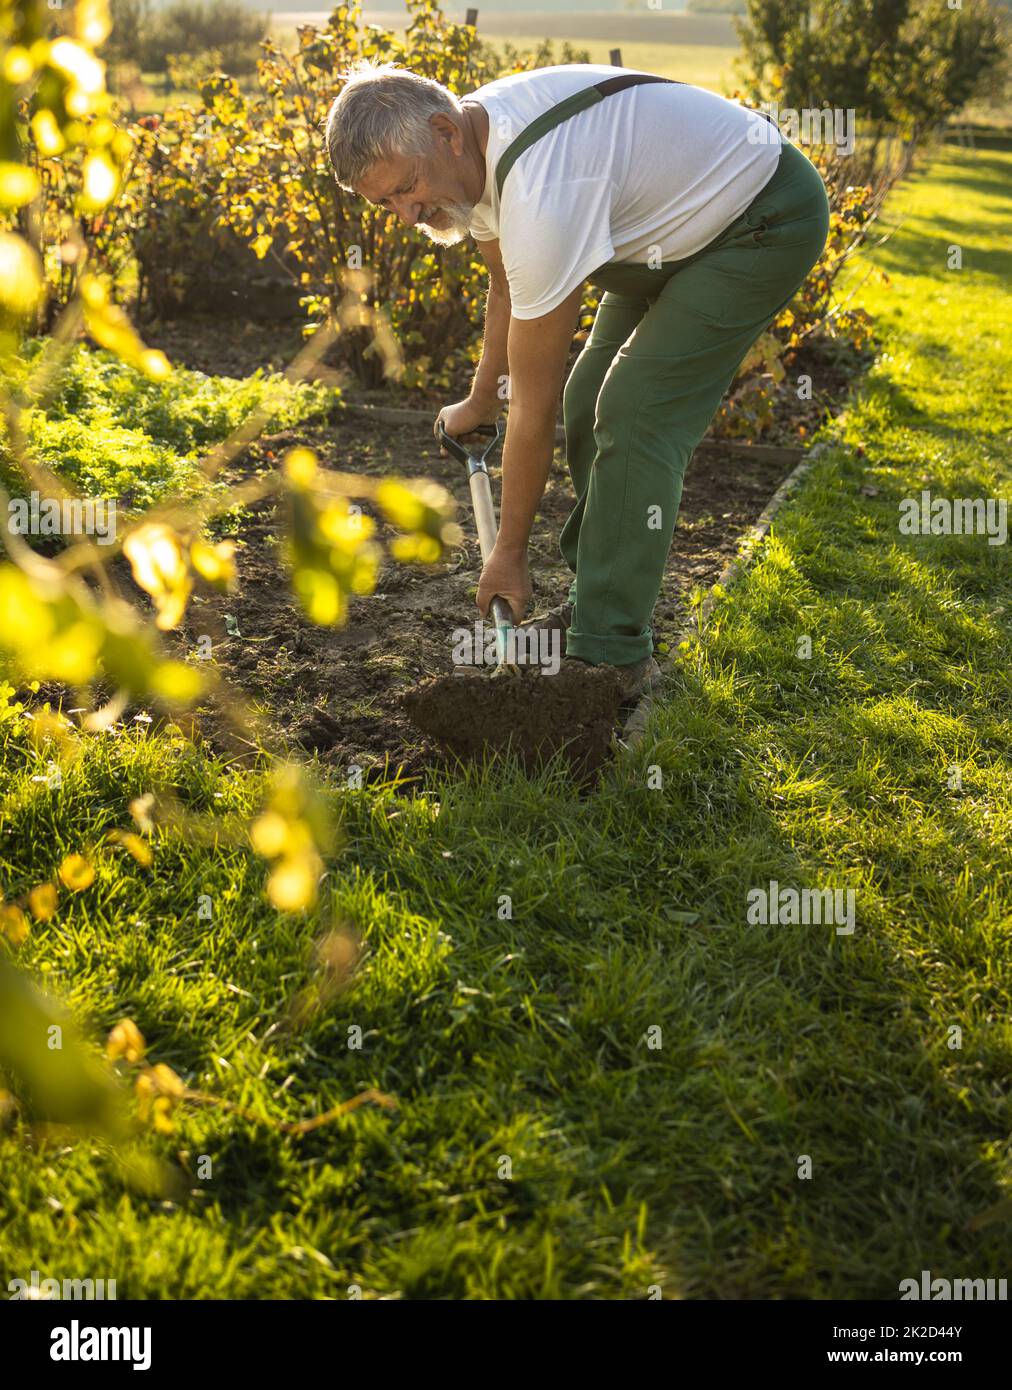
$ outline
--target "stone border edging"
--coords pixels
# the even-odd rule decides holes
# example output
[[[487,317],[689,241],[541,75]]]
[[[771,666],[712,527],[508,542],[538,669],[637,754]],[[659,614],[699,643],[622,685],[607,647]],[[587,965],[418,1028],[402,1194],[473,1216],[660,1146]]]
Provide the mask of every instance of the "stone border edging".
[[[729,561],[711,587],[698,612],[683,625],[676,638],[676,644],[700,633],[722,595],[714,591],[720,589],[727,590],[745,575],[751,567],[774,520],[816,462],[828,450],[831,441],[825,440],[815,444],[794,467],[778,488],[739,546],[737,554]],[[655,694],[645,694],[623,725],[622,736],[616,740],[623,752],[636,747],[644,736],[648,720],[659,697]]]

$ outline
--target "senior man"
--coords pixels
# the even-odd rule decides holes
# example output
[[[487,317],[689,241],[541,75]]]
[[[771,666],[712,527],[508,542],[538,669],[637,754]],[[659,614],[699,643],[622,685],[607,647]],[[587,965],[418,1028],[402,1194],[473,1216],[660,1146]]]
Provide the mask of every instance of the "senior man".
[[[650,619],[660,588],[681,496],[684,471],[749,347],[794,294],[823,250],[830,216],[823,182],[812,163],[759,114],[694,86],[609,67],[575,64],[526,71],[493,81],[461,100],[436,82],[393,67],[363,65],[352,72],[329,111],[325,140],[338,182],[446,246],[471,233],[489,270],[483,349],[469,396],[438,415],[447,433],[463,437],[502,413],[501,382],[509,382],[498,539],[481,575],[476,601],[483,616],[495,595],[505,597],[519,622],[532,598],[526,549],[551,465],[560,392],[575,505],[561,533],[561,550],[574,577],[567,602],[533,622],[563,633],[567,660],[615,666],[630,699],[658,682]],[[566,381],[568,357],[587,281],[604,292],[590,336]]]

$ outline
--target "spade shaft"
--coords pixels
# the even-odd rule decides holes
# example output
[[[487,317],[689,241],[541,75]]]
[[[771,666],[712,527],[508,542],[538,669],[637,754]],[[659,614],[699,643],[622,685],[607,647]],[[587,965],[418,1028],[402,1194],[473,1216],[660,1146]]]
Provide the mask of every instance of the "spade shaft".
[[[505,433],[505,426],[500,422],[493,426],[482,426],[475,433],[492,436],[480,454],[472,453],[457,440],[446,433],[442,425],[438,427],[440,444],[468,468],[470,493],[483,564],[488,561],[496,541],[498,527],[486,461],[500,443]],[[497,658],[500,669],[505,663],[509,633],[512,626],[512,613],[509,603],[499,595],[491,599],[489,611],[496,625]]]

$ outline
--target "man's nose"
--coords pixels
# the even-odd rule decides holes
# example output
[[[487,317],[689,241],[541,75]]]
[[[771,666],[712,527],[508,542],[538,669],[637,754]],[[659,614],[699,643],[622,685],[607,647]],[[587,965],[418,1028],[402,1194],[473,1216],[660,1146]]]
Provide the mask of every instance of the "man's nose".
[[[398,219],[412,228],[419,220],[422,210],[422,205],[418,201],[407,199],[398,199],[393,201],[393,209]]]

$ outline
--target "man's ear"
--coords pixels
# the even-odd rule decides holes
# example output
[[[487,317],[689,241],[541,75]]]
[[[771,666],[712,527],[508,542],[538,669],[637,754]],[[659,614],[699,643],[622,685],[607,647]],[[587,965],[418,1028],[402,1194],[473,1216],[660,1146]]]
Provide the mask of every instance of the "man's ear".
[[[429,123],[437,138],[450,148],[451,153],[459,156],[464,150],[464,135],[460,125],[444,113],[437,113],[430,117]]]

